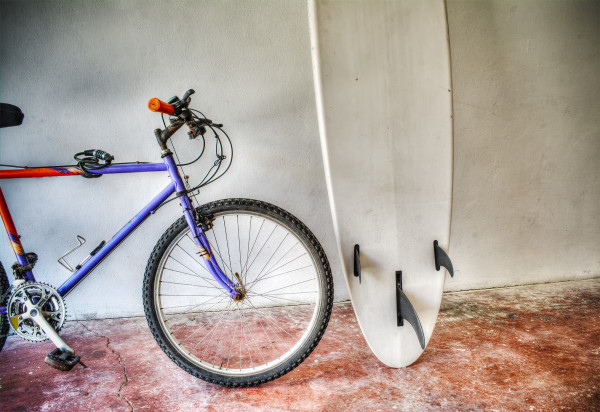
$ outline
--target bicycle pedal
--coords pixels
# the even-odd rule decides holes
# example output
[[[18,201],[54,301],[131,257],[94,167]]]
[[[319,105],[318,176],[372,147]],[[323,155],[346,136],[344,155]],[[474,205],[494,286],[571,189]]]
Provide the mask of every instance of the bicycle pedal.
[[[86,367],[81,361],[79,356],[76,356],[67,351],[64,351],[59,348],[56,348],[45,357],[45,363],[54,368],[58,370],[65,371],[70,371],[76,364],[80,363],[85,369]]]

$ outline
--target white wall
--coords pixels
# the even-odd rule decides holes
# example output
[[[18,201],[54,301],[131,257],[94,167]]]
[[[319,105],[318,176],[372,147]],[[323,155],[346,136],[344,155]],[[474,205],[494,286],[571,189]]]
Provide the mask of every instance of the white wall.
[[[275,203],[295,214],[313,230],[326,249],[336,279],[336,299],[347,298],[336,249],[327,200],[314,103],[306,5],[302,0],[236,1],[0,1],[0,100],[19,105],[27,113],[24,126],[0,130],[0,162],[33,165],[70,163],[74,152],[97,147],[113,153],[119,161],[137,160],[160,161],[152,130],[160,125],[159,117],[145,109],[148,97],[166,98],[195,87],[194,104],[215,120],[224,122],[235,143],[235,162],[229,174],[201,194],[206,201],[232,196],[257,198]],[[455,166],[451,253],[457,276],[446,283],[451,290],[562,280],[600,275],[600,98],[600,1],[448,0],[455,116]],[[162,174],[106,176],[92,181],[77,177],[0,181],[26,248],[41,255],[35,272],[41,280],[58,286],[69,274],[54,261],[75,243],[75,233],[88,238],[83,255],[118,229],[167,182]],[[141,315],[141,285],[145,263],[157,238],[180,213],[173,203],[143,225],[66,299],[70,316],[77,317]],[[7,268],[15,259],[4,235],[0,234],[0,255]]]
[[[145,105],[151,96],[166,99],[194,87],[193,105],[214,120],[223,122],[234,143],[235,159],[230,172],[217,183],[207,187],[199,197],[205,202],[227,197],[250,197],[272,202],[295,214],[311,228],[322,243],[332,264],[338,299],[347,298],[337,254],[327,198],[314,104],[306,6],[304,1],[129,1],[0,1],[0,100],[20,106],[26,115],[23,126],[0,130],[0,162],[35,166],[72,164],[73,153],[96,147],[114,154],[117,161],[161,161],[152,131],[161,125],[160,116],[149,112]],[[75,244],[75,234],[82,234],[89,242],[80,254],[68,260],[74,264],[102,240],[107,240],[169,181],[162,173],[139,175],[109,175],[96,180],[77,177],[10,180],[0,182],[27,251],[36,251],[40,257],[35,273],[39,280],[58,286],[70,274],[55,262],[57,258]],[[133,235],[66,298],[70,318],[142,315],[141,290],[144,267],[157,238],[182,213],[174,201],[139,228]],[[4,234],[0,236],[1,258],[7,270],[15,259]],[[204,175],[206,164],[190,171],[200,178]],[[178,140],[183,148],[188,138],[181,131]],[[212,153],[213,143],[209,136],[208,154]]]
[[[456,270],[456,278],[447,282],[447,288],[454,290],[582,278],[600,275],[600,2],[571,0],[503,0],[483,1],[448,0],[448,6],[454,94],[455,145],[454,197],[450,253]]]

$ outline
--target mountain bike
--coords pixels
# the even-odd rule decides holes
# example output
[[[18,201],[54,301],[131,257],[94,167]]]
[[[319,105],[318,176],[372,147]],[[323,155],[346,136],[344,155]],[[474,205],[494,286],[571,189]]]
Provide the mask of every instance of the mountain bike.
[[[55,287],[37,281],[32,272],[39,256],[25,250],[10,213],[3,193],[0,188],[0,214],[17,261],[11,266],[14,279],[11,284],[0,262],[0,351],[11,328],[16,335],[34,342],[50,339],[56,348],[44,358],[48,365],[63,371],[70,370],[82,360],[59,334],[66,320],[65,297],[142,223],[166,203],[174,200],[180,203],[183,215],[170,226],[158,240],[148,260],[143,281],[143,305],[149,327],[159,346],[169,358],[185,371],[203,380],[226,386],[252,386],[278,378],[298,366],[314,349],[323,335],[331,313],[333,298],[333,282],[327,257],[315,236],[301,221],[283,209],[263,201],[234,198],[198,205],[196,197],[200,188],[221,178],[231,166],[233,147],[222,125],[214,122],[200,112],[189,107],[194,90],[189,89],[180,100],[177,95],[166,102],[155,98],[148,102],[149,109],[162,114],[164,127],[153,130],[163,162],[157,163],[113,163],[114,157],[103,150],[86,150],[75,155],[76,165],[37,167],[2,165],[13,169],[0,170],[0,179],[31,178],[58,176],[79,176],[97,178],[107,174],[167,172],[171,181],[109,240],[101,243],[74,269],[64,258],[86,242],[78,235],[79,245],[60,258],[59,263],[73,273],[59,286]],[[186,174],[180,173],[180,169],[198,160],[205,153],[206,133],[215,137],[216,161],[199,184],[192,187]],[[187,126],[189,139],[203,141],[197,160],[185,164],[178,161],[171,137],[183,126]],[[2,103],[2,127],[21,125],[24,116],[18,107]],[[227,143],[232,147],[228,162],[223,148]]]

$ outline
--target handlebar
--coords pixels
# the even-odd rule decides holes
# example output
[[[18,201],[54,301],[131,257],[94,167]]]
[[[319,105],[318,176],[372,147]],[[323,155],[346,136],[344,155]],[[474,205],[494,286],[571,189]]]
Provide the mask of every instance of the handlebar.
[[[191,95],[195,93],[194,89],[189,89],[184,94],[182,100],[175,96],[165,102],[157,98],[150,99],[148,103],[148,108],[154,112],[158,112],[169,115],[170,124],[163,130],[159,129],[155,129],[154,133],[163,152],[167,152],[166,142],[175,132],[185,124],[190,128],[189,137],[193,139],[206,131],[202,124],[206,124],[210,125],[212,121],[205,119],[199,119],[187,108],[191,102]],[[204,120],[199,123],[198,120]]]
[[[165,113],[163,114],[172,115],[175,111],[175,110],[174,106],[168,103],[164,102],[157,98],[151,98],[148,103],[148,107],[151,111],[156,112]]]
[[[179,116],[187,108],[191,101],[191,95],[196,92],[192,89],[188,89],[181,100],[176,96],[172,97],[168,102],[164,102],[157,98],[150,99],[148,103],[148,107],[151,111],[163,113],[168,115],[172,115]]]

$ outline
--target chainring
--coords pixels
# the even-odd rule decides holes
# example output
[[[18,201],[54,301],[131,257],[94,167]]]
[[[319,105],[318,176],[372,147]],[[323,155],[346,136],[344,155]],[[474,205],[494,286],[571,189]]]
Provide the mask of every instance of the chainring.
[[[27,314],[32,308],[37,307],[53,328],[58,332],[62,327],[66,318],[66,306],[60,294],[52,287],[46,284],[35,282],[26,282],[17,287],[12,293],[7,304],[7,313],[11,326],[16,334],[27,340],[36,341],[43,341],[49,338],[45,332]]]

